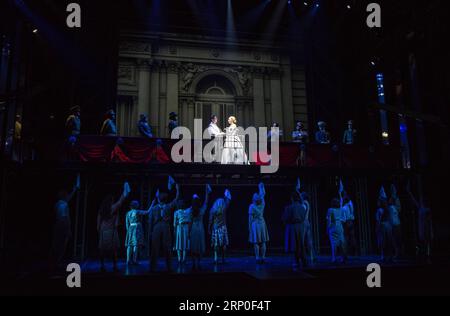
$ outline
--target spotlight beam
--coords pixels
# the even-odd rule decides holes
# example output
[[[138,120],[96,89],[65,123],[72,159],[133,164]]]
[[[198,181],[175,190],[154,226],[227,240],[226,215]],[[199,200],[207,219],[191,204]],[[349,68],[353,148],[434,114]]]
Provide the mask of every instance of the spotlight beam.
[[[280,0],[277,4],[273,16],[271,20],[267,26],[264,37],[264,40],[268,42],[272,42],[275,36],[275,34],[278,28],[285,9],[287,5],[288,1],[289,0]]]

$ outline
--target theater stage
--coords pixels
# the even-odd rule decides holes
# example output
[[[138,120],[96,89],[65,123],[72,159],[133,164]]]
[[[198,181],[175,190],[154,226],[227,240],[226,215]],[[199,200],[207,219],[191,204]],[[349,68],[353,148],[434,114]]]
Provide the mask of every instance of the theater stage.
[[[182,268],[177,267],[174,260],[173,273],[166,273],[164,260],[159,260],[158,267],[162,272],[148,273],[148,263],[144,261],[137,267],[128,268],[123,260],[119,262],[118,272],[112,272],[112,263],[107,264],[108,273],[99,273],[99,262],[95,260],[88,260],[82,264],[82,289],[67,289],[65,273],[43,275],[40,271],[9,282],[9,293],[47,295],[157,295],[182,297],[187,296],[220,296],[235,297],[268,296],[349,295],[435,295],[450,294],[448,286],[450,279],[448,272],[448,262],[442,260],[430,265],[419,264],[411,260],[404,259],[392,264],[382,264],[382,289],[369,289],[365,283],[369,274],[366,270],[367,265],[378,261],[376,256],[351,257],[348,263],[336,265],[329,263],[329,257],[319,257],[314,265],[301,270],[293,267],[291,259],[281,254],[270,256],[265,265],[256,265],[254,259],[247,254],[233,252],[224,264],[214,265],[211,257],[203,260],[202,271],[194,272],[189,262]]]

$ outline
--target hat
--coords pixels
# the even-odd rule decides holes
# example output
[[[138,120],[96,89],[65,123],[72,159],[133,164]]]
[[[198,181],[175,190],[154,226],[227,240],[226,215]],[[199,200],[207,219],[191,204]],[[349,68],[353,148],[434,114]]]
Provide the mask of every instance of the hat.
[[[317,123],[319,127],[325,127],[327,125],[324,121],[320,121]]]

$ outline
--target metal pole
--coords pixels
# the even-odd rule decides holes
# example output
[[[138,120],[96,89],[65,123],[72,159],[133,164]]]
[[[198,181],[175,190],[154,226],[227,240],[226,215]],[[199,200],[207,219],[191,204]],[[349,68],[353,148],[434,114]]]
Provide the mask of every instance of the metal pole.
[[[86,241],[86,236],[87,216],[87,206],[89,190],[89,186],[88,177],[86,177],[85,184],[84,202],[83,205],[83,214],[82,229],[82,233],[81,254],[81,259],[82,263],[85,259],[86,247],[87,242]]]

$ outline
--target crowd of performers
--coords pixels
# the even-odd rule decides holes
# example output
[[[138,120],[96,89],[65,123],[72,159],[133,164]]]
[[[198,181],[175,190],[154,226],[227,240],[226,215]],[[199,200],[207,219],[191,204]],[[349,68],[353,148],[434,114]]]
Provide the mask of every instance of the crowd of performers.
[[[207,215],[212,189],[210,185],[206,185],[203,199],[195,193],[189,201],[180,199],[180,186],[169,176],[167,192],[158,190],[148,210],[142,210],[138,201],[129,202],[125,219],[126,225],[125,245],[127,252],[127,265],[132,266],[138,264],[139,252],[144,246],[145,242],[143,219],[147,219],[149,228],[150,254],[150,270],[155,272],[160,254],[165,258],[167,270],[172,270],[172,253],[176,252],[179,266],[185,265],[188,257],[192,259],[193,269],[198,270],[206,250],[207,236],[214,255],[214,264],[225,263],[226,251],[229,245],[229,239],[227,227],[227,211],[232,201],[232,195],[229,189],[225,190],[224,195],[213,202]],[[317,258],[314,252],[311,221],[311,207],[307,193],[301,190],[300,179],[291,194],[291,201],[280,215],[285,228],[285,251],[292,254],[297,267],[305,267],[314,263]],[[339,197],[332,200],[326,216],[327,230],[330,242],[332,263],[346,263],[349,250],[356,254],[355,223],[355,212],[353,203],[340,182]],[[376,229],[381,257],[384,262],[391,262],[400,255],[402,246],[400,214],[401,206],[396,189],[392,185],[389,198],[384,189],[381,189],[376,214]],[[97,225],[101,270],[105,271],[105,259],[112,258],[114,269],[117,269],[118,254],[121,244],[118,231],[120,214],[119,210],[123,208],[131,191],[130,186],[125,182],[120,198],[116,201],[112,195],[105,197],[98,212]],[[267,246],[270,239],[266,222],[264,218],[266,191],[264,184],[260,183],[250,202],[248,213],[248,241],[254,248],[255,259],[258,264],[266,264]],[[77,183],[71,193],[62,190],[56,205],[56,221],[54,233],[53,255],[56,263],[60,263],[64,256],[71,234],[69,202],[79,187]],[[408,187],[408,191],[418,210],[419,239],[424,255],[429,257],[433,235],[430,209],[415,199]],[[175,189],[177,194],[173,200],[169,200],[169,192]],[[204,226],[204,216],[208,216],[207,227]]]

